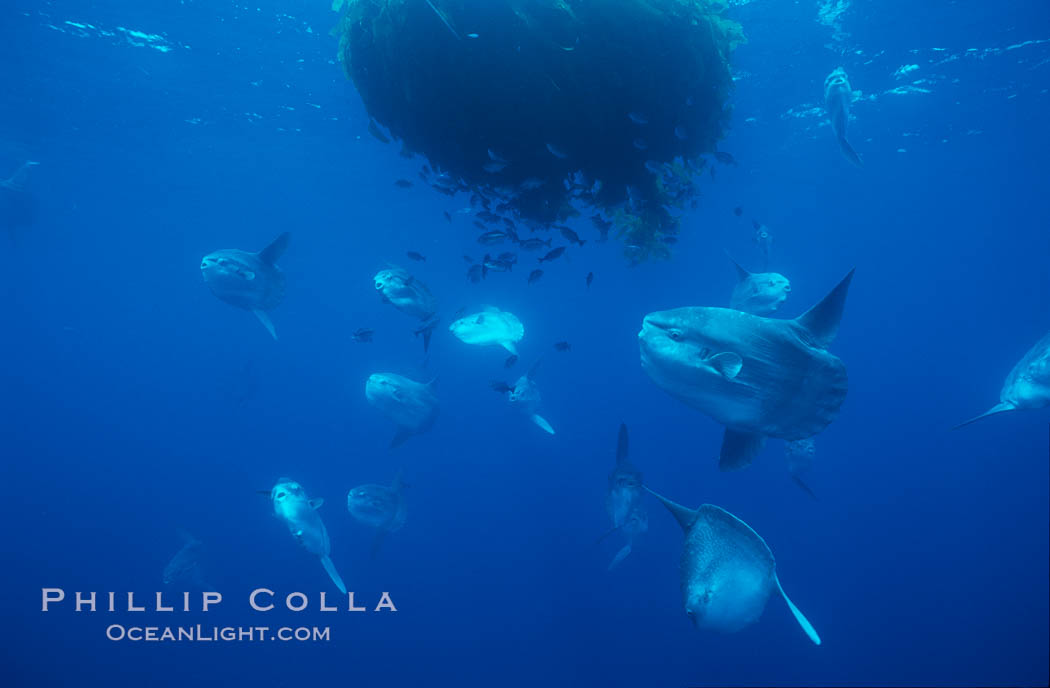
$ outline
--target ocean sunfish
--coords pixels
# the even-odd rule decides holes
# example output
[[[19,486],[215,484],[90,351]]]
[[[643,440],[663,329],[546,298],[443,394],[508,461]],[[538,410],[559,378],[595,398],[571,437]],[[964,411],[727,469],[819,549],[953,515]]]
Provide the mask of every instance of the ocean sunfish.
[[[519,409],[537,426],[549,434],[554,435],[555,431],[548,421],[538,414],[542,401],[540,391],[533,379],[539,364],[538,360],[527,373],[519,378],[513,387],[509,390],[508,399],[511,405]]]
[[[287,478],[280,478],[270,492],[275,515],[284,522],[295,539],[307,551],[318,556],[322,564],[332,581],[343,595],[347,592],[345,585],[330,558],[330,541],[324,524],[316,510],[323,504],[323,498],[308,499],[301,484]]]
[[[489,306],[479,313],[461,318],[452,323],[449,328],[453,335],[465,343],[476,345],[500,345],[512,354],[517,355],[516,343],[522,339],[524,334],[523,324],[514,314]]]
[[[348,492],[347,507],[350,514],[354,519],[375,529],[376,534],[372,549],[373,556],[377,552],[386,534],[400,529],[405,524],[406,512],[403,496],[404,485],[400,471],[391,485],[367,484],[355,487]]]
[[[612,523],[612,528],[603,537],[617,531],[622,533],[627,542],[616,554],[606,570],[611,570],[625,559],[631,552],[635,537],[647,531],[648,527],[648,514],[643,502],[644,490],[642,473],[628,460],[628,433],[626,425],[621,423],[618,436],[615,468],[608,475],[608,490],[606,500],[606,510]]]
[[[791,289],[789,280],[781,274],[769,272],[761,273],[750,273],[733,260],[739,279],[731,295],[730,308],[760,316],[769,315],[778,310],[788,296]]]
[[[846,134],[850,113],[850,106],[857,97],[852,89],[846,73],[843,68],[838,67],[826,77],[824,87],[825,109],[828,115],[831,126],[841,151],[850,162],[859,167],[863,166],[862,161],[847,139]]]
[[[428,350],[432,332],[436,321],[438,302],[425,284],[402,268],[392,267],[379,271],[374,277],[374,285],[383,302],[390,304],[403,313],[415,317],[424,322],[414,333],[423,335],[424,352]]]
[[[396,423],[397,429],[390,447],[397,447],[412,435],[424,433],[431,428],[439,412],[439,403],[432,390],[434,382],[421,383],[393,373],[374,373],[368,378],[365,388],[365,394],[368,401]]]
[[[285,231],[267,247],[256,253],[234,249],[223,249],[211,253],[202,258],[201,271],[205,282],[216,297],[233,305],[253,312],[273,338],[278,339],[268,312],[280,304],[285,294],[285,277],[276,263],[288,246],[290,234]]]
[[[721,470],[734,470],[746,467],[761,449],[767,436],[793,441],[819,434],[836,418],[847,391],[847,371],[842,361],[826,350],[837,332],[853,270],[824,299],[794,320],[771,319],[731,309],[711,307],[687,307],[647,314],[638,336],[642,368],[657,385],[672,396],[727,426],[720,454]]]
[[[775,560],[764,540],[744,522],[718,506],[705,504],[693,511],[650,491],[677,520],[685,535],[680,564],[681,587],[685,612],[697,629],[730,633],[738,631],[757,621],[763,613],[767,601],[774,588],[782,596],[796,620],[813,643],[820,645],[821,639],[811,624],[785,593],[776,573]]]
[[[163,569],[163,583],[167,586],[180,586],[184,589],[193,590],[215,590],[212,586],[206,582],[203,573],[201,560],[203,551],[203,543],[188,533],[180,529],[179,534],[184,544]]]
[[[1033,346],[1012,369],[1007,376],[1000,393],[1000,402],[987,411],[960,424],[956,428],[964,426],[994,414],[1023,409],[1038,409],[1050,406],[1050,332]]]

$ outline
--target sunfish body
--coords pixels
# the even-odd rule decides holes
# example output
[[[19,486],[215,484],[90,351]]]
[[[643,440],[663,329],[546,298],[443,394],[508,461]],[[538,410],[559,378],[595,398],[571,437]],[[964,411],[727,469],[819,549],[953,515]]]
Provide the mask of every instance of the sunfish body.
[[[739,280],[733,291],[730,304],[731,308],[760,316],[765,316],[777,311],[787,298],[791,288],[789,280],[778,273],[750,273],[734,261]]]
[[[377,552],[385,534],[399,530],[404,525],[406,518],[406,511],[402,494],[403,486],[400,472],[390,486],[371,484],[361,485],[350,490],[347,497],[347,509],[354,519],[376,529],[377,533],[373,546],[373,553]]]
[[[439,412],[439,403],[432,390],[433,382],[421,383],[393,373],[375,373],[368,378],[365,388],[365,394],[368,401],[396,423],[397,429],[391,447],[399,446],[411,435],[423,433],[430,429]]]
[[[433,317],[437,310],[437,302],[426,285],[401,268],[391,268],[379,271],[374,278],[375,287],[384,302],[391,304],[400,311],[421,320],[427,320]]]
[[[507,395],[511,405],[518,408],[535,424],[547,433],[554,435],[555,431],[548,421],[538,414],[542,399],[539,388],[532,379],[536,366],[535,364],[532,369],[518,379]]]
[[[1000,393],[1000,402],[984,413],[955,427],[961,427],[991,415],[1021,409],[1039,409],[1050,405],[1050,333],[1048,333],[1017,363],[1007,376]]]
[[[502,311],[494,307],[487,307],[484,311],[458,319],[449,326],[452,334],[465,343],[476,345],[500,345],[512,354],[517,355],[516,343],[522,339],[524,334],[524,328],[521,322],[514,314]]]
[[[763,539],[743,521],[717,506],[705,504],[693,511],[650,491],[653,495],[662,502],[682,527],[685,537],[680,563],[681,587],[685,612],[697,629],[731,633],[741,630],[759,619],[774,588],[782,596],[796,620],[814,644],[821,645],[821,639],[811,624],[785,593],[777,577],[774,557]]]
[[[822,301],[795,320],[775,320],[725,308],[689,307],[647,314],[638,337],[642,368],[658,386],[684,403],[699,410],[726,426],[720,457],[721,470],[734,470],[747,466],[762,447],[766,436],[798,441],[820,433],[836,416],[848,390],[845,364],[826,350],[837,331],[853,270]]]
[[[648,517],[643,501],[643,474],[628,460],[628,435],[626,425],[621,424],[619,432],[615,467],[608,477],[608,491],[606,501],[606,509],[612,523],[612,528],[609,532],[620,531],[628,542],[616,554],[607,568],[611,570],[625,559],[631,552],[635,537],[648,530]]]
[[[330,558],[330,541],[325,526],[316,510],[324,503],[320,498],[308,499],[300,483],[282,477],[270,491],[275,515],[284,522],[295,539],[307,551],[318,556],[332,581],[342,593],[346,594],[346,587]]]
[[[862,166],[862,161],[847,139],[846,134],[850,107],[854,100],[855,96],[845,72],[840,66],[827,76],[824,85],[825,109],[828,115],[831,126],[841,151],[848,160],[858,167]]]
[[[264,249],[256,253],[233,249],[218,250],[205,256],[200,264],[204,280],[214,295],[225,302],[253,312],[271,335],[278,339],[268,312],[280,304],[285,294],[285,277],[276,263],[287,247],[290,236],[287,232],[282,234]]]

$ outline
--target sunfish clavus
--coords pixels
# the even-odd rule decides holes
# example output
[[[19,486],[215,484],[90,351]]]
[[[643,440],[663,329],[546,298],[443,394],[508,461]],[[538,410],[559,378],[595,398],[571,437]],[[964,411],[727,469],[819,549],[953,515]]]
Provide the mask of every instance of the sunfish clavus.
[[[826,350],[837,331],[853,270],[820,302],[795,320],[770,319],[730,309],[711,307],[687,307],[647,314],[638,336],[642,368],[657,385],[682,402],[705,413],[727,427],[719,456],[722,471],[747,467],[763,446],[766,436],[792,441],[811,437],[822,431],[836,418],[847,391],[846,369],[842,361]]]
[[[1014,367],[1007,376],[1000,393],[1000,402],[987,411],[960,424],[956,428],[962,427],[991,415],[1021,409],[1039,409],[1050,405],[1050,332],[1033,346]]]
[[[811,624],[785,593],[777,577],[774,557],[763,539],[743,521],[719,507],[705,503],[695,510],[684,507],[650,490],[650,494],[660,500],[682,527],[685,537],[680,563],[681,587],[685,611],[696,628],[730,633],[738,631],[758,620],[774,587],[780,593],[800,626],[815,644],[820,645],[821,639]]]

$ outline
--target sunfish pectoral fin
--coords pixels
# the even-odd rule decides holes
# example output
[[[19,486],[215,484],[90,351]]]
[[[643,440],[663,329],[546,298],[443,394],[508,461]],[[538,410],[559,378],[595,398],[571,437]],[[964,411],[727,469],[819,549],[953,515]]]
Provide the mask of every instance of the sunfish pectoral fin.
[[[514,342],[506,340],[499,343],[507,350],[507,351],[514,355],[519,355]]]
[[[781,594],[795,618],[810,639],[817,645],[821,645],[821,639],[811,624],[785,593],[779,581],[778,577],[774,574],[774,579]]]
[[[554,435],[555,431],[551,425],[544,418],[537,414],[533,414],[529,417],[535,424],[549,434]]]
[[[731,352],[722,352],[711,357],[707,362],[714,368],[727,380],[732,380],[737,376],[742,368],[742,359],[738,354]]]
[[[863,162],[852,146],[844,135],[837,136],[838,144],[842,153],[851,163],[860,168],[863,167]]]
[[[266,312],[259,309],[254,309],[253,312],[257,318],[272,336],[274,340],[278,339],[274,326],[269,316]]]
[[[346,594],[347,590],[343,581],[330,558],[326,555],[321,555],[320,558],[321,562],[332,581],[340,591],[342,594]]]
[[[314,509],[318,509],[322,506],[324,502],[324,498],[313,498],[309,500],[309,506]]]
[[[398,427],[396,432],[390,444],[390,448],[396,448],[405,442],[413,433],[410,429],[403,427]]]
[[[850,283],[856,269],[851,269],[838,285],[819,302],[802,315],[795,319],[796,324],[804,329],[807,336],[816,347],[825,348],[833,341],[838,329]]]
[[[1006,402],[1000,402],[987,411],[962,423],[953,427],[952,430],[957,429],[975,422],[989,416],[1010,411],[1015,410],[1015,406]]]
[[[740,432],[727,428],[725,432],[721,449],[719,467],[721,471],[730,471],[739,470],[747,467],[764,446],[765,437],[761,434]]]
[[[632,545],[629,543],[619,550],[607,568],[609,572],[625,559],[632,551]]]
[[[689,509],[672,501],[653,491],[645,485],[645,490],[659,500],[677,520],[686,533],[698,517],[699,510]]]

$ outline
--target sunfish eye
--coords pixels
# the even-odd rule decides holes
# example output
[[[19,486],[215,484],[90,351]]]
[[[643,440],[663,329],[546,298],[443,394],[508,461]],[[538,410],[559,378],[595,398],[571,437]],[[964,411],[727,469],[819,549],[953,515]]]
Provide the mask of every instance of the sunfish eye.
[[[674,341],[681,342],[684,338],[684,337],[681,331],[677,329],[669,329],[667,332],[669,337]]]
[[[276,498],[280,500],[280,499],[284,499],[286,497],[286,493],[282,491],[282,492],[277,493]]]

